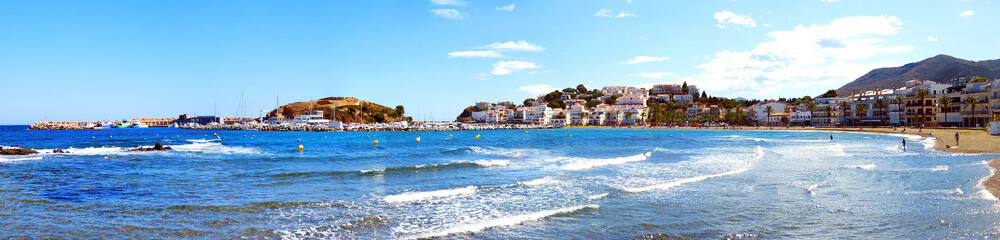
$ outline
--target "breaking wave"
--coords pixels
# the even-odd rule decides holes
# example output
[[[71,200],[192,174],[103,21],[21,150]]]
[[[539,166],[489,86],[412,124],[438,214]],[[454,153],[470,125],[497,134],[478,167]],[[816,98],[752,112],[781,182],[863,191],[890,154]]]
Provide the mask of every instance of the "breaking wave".
[[[615,158],[607,159],[576,159],[562,167],[563,170],[574,171],[579,170],[583,170],[592,168],[597,167],[620,164],[646,160],[652,153],[652,151],[649,152],[632,156]]]
[[[391,195],[383,197],[383,200],[390,203],[400,203],[409,202],[439,198],[463,195],[471,195],[476,193],[479,188],[475,186],[469,186],[464,188],[450,189],[421,192],[413,192]]]
[[[480,222],[465,224],[459,224],[429,233],[408,236],[403,239],[419,239],[448,236],[454,234],[479,232],[489,228],[514,225],[530,221],[537,221],[552,216],[572,213],[586,209],[598,209],[599,205],[582,205],[550,210],[541,211],[530,213],[493,219]]]

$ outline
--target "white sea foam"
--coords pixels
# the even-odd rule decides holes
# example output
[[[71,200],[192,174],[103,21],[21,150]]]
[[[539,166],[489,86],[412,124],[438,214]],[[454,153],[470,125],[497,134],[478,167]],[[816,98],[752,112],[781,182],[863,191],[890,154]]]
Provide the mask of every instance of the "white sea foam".
[[[478,188],[474,186],[469,186],[464,188],[451,189],[439,190],[435,191],[417,192],[404,193],[395,195],[391,195],[383,197],[384,201],[392,203],[399,203],[416,201],[453,196],[466,195],[471,195],[477,192]]]
[[[866,170],[870,170],[876,167],[877,166],[873,163],[869,163],[871,164],[859,165],[845,165],[842,167],[849,168],[854,168]]]
[[[820,184],[814,184],[809,186],[808,186],[806,190],[809,194],[814,196],[816,195],[814,191],[813,190],[818,187],[819,187]]]
[[[562,169],[570,171],[583,170],[592,168],[597,167],[627,163],[646,160],[653,152],[649,152],[632,156],[615,158],[607,159],[576,159],[562,167]]]
[[[491,147],[484,148],[472,146],[473,147],[469,147],[470,151],[474,153],[482,154],[487,155],[493,155],[513,157],[520,157],[525,156],[537,151],[538,150],[526,149],[507,149]]]
[[[936,143],[936,138],[932,137],[927,137],[920,140],[923,144],[925,149],[930,150],[931,150],[936,146],[937,142]]]
[[[701,181],[712,178],[730,175],[741,173],[750,169],[748,168],[741,169],[732,171],[718,174],[706,175],[682,179],[671,182],[644,187],[632,188],[626,188],[622,191],[637,193],[638,192],[644,192],[656,190],[665,190],[682,185]]]
[[[686,184],[698,182],[709,179],[719,177],[742,173],[751,169],[750,164],[746,164],[745,167],[739,169],[717,174],[712,174],[680,179],[670,182],[643,187],[627,188],[621,189],[626,192],[644,192],[656,190],[665,190]],[[765,152],[764,147],[758,146],[755,150],[756,155],[751,162],[758,161],[765,156]]]
[[[593,195],[586,197],[591,200],[595,200],[603,198],[609,195],[608,193],[605,193],[601,194]]]
[[[537,221],[553,215],[564,214],[575,212],[585,209],[598,209],[599,205],[583,205],[576,206],[524,214],[487,220],[482,222],[463,224],[459,224],[429,233],[408,236],[404,239],[420,239],[446,236],[454,234],[479,232],[489,228],[514,225],[530,221]]]
[[[939,165],[930,169],[930,171],[948,171],[949,169],[950,168],[946,165]]]
[[[191,144],[176,145],[170,146],[174,151],[185,152],[199,152],[203,153],[226,154],[259,154],[257,150],[250,148],[231,146],[225,146],[216,140],[206,140],[202,139],[200,140],[188,140]]]
[[[36,160],[40,160],[44,158],[40,157],[13,157],[11,158],[0,158],[0,163],[10,162],[27,161]]]
[[[528,186],[534,186],[551,184],[555,184],[560,182],[562,181],[549,177],[546,177],[542,178],[528,181],[520,182],[518,183],[520,184]]]
[[[477,160],[472,162],[476,164],[485,167],[490,167],[507,166],[510,162],[506,160]]]

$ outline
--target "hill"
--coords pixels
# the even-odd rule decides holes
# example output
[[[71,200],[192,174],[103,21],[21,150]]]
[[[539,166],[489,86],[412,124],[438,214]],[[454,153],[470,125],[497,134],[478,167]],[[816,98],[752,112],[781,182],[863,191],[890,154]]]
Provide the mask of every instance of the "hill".
[[[273,117],[279,111],[282,118],[289,119],[299,115],[308,114],[312,111],[316,110],[324,112],[324,118],[339,121],[346,123],[353,123],[360,122],[363,116],[364,123],[379,123],[403,121],[408,121],[411,119],[402,115],[406,112],[397,112],[396,109],[350,97],[328,97],[323,99],[291,103],[281,106],[267,114],[268,118]]]
[[[916,62],[897,67],[881,68],[873,70],[836,90],[840,96],[850,95],[854,92],[876,89],[903,87],[905,82],[913,79],[930,80],[941,83],[947,83],[961,78],[970,79],[976,77],[983,77],[991,79],[1000,78],[1000,60],[972,61],[957,58],[942,54]]]

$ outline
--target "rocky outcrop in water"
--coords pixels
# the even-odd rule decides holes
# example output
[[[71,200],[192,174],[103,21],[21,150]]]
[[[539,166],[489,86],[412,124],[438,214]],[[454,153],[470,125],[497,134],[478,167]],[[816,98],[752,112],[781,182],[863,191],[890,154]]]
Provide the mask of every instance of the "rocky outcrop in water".
[[[10,147],[0,147],[0,155],[26,155],[39,153],[37,151],[27,148],[25,148],[17,146],[14,146]]]
[[[169,147],[164,147],[161,142],[156,142],[154,146],[155,147],[148,148],[138,147],[137,145],[137,148],[129,150],[130,151],[167,151],[172,150],[172,148],[168,146]]]

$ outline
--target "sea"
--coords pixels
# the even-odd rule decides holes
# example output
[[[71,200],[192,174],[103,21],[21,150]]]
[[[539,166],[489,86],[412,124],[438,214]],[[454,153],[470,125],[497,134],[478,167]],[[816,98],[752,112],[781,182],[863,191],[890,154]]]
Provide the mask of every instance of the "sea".
[[[28,126],[0,126],[0,146],[18,145],[48,152],[58,148],[70,153],[0,157],[0,238],[123,239],[532,239],[945,239],[1000,238],[1000,202],[985,190],[981,181],[992,173],[984,163],[1000,155],[933,152],[933,139],[901,135],[803,131],[592,129],[384,132],[283,132],[198,130],[165,128],[82,130],[28,130]],[[132,147],[151,147],[157,142],[174,149],[162,152],[131,152]]]

